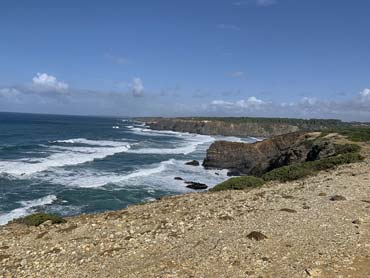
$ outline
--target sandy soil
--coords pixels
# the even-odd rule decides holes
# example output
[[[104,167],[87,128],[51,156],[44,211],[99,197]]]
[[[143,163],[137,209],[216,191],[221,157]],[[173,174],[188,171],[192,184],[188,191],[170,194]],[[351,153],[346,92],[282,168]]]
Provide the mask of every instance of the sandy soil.
[[[94,215],[86,215],[70,218],[66,224],[29,227],[17,224],[0,227],[0,277],[193,277],[198,278],[233,277],[370,277],[370,160],[366,158],[364,162],[342,166],[335,170],[321,173],[303,180],[282,184],[272,183],[262,188],[249,191],[234,191],[211,193],[197,193],[165,198],[158,201],[131,207],[124,210]]]

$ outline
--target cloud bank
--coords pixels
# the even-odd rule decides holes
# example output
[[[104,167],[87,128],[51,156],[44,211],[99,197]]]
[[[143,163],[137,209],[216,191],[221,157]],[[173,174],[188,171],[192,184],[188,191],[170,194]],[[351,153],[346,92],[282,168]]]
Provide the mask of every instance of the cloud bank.
[[[67,83],[48,73],[37,73],[28,84],[24,84],[0,88],[0,111],[9,111],[43,113],[108,115],[141,116],[248,116],[271,117],[320,118],[336,118],[348,120],[370,121],[370,88],[365,88],[344,100],[325,100],[309,96],[287,102],[275,101],[243,93],[242,91],[216,92],[205,90],[190,92],[182,92],[177,88],[156,91],[146,90],[141,78],[137,77],[133,78],[130,85],[124,91],[103,91],[80,89],[73,88]],[[244,75],[237,73],[237,77]]]

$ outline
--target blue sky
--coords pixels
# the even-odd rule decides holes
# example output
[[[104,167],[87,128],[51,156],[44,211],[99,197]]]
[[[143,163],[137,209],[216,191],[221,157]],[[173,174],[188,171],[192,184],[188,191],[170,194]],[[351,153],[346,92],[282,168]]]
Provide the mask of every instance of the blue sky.
[[[370,66],[370,16],[370,0],[221,0],[93,1],[20,1],[2,0],[0,6],[0,111],[77,114],[148,116],[187,116],[200,115],[223,116],[271,116],[340,118],[347,120],[370,120]]]

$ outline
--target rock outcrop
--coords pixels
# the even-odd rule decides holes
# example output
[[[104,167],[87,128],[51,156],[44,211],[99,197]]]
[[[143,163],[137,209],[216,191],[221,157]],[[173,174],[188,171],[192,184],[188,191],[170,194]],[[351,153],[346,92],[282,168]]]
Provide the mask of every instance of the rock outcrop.
[[[211,145],[207,151],[207,155],[202,165],[207,168],[229,169],[231,173],[238,173],[248,175],[260,176],[266,172],[282,166],[294,164],[305,161],[311,161],[335,155],[336,151],[335,145],[331,141],[321,139],[317,140],[318,133],[311,133],[297,132],[274,137],[251,144],[222,141],[217,141]]]

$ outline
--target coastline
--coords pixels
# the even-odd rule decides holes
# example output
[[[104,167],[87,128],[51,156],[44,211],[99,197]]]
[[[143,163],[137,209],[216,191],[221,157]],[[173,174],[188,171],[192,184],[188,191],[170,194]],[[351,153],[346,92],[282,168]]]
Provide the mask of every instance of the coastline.
[[[245,190],[212,192],[197,192],[163,197],[154,201],[129,206],[125,209],[93,214],[84,214],[66,218],[67,223],[59,224],[45,223],[37,227],[29,227],[22,224],[12,223],[0,227],[0,276],[9,277],[119,277],[269,277],[337,277],[341,275],[363,278],[368,268],[370,229],[370,189],[368,185],[370,178],[369,167],[370,161],[368,144],[362,143],[365,161],[340,166],[333,170],[321,171],[316,175],[285,183],[272,181],[259,188]]]
[[[195,193],[163,198],[157,201],[129,207],[123,210],[68,218],[66,224],[32,227],[15,224],[0,227],[0,242],[1,274],[7,277],[77,277],[84,275],[91,277],[211,277],[278,277],[336,277],[360,258],[359,264],[366,266],[362,261],[369,255],[370,223],[370,194],[368,169],[370,162],[368,157],[364,162],[341,166],[331,172],[321,172],[316,176],[282,184],[270,183],[262,188],[248,191],[234,191]],[[246,236],[253,231],[261,232],[268,238],[260,241],[251,240]],[[330,201],[333,195],[345,196],[345,201]]]

